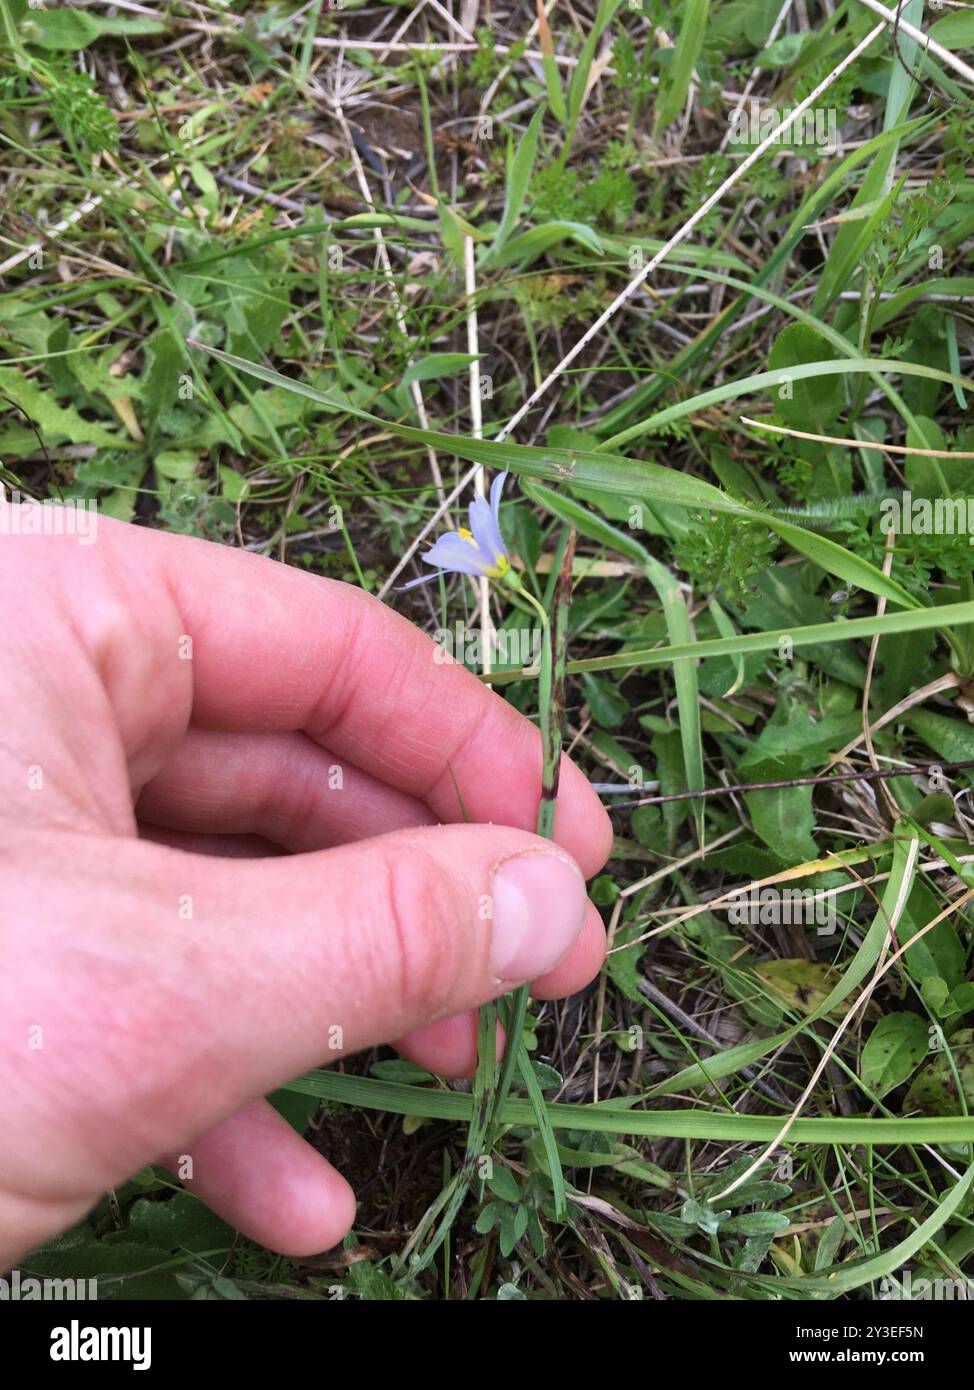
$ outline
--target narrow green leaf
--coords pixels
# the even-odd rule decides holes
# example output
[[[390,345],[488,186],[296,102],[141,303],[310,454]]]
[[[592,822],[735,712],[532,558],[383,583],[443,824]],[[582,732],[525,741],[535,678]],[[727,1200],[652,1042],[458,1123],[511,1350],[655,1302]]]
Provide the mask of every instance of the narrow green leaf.
[[[693,71],[701,53],[706,32],[709,7],[708,0],[686,0],[683,17],[672,60],[661,83],[656,105],[656,122],[661,129],[672,123],[682,112],[693,75]]]
[[[796,381],[835,374],[852,375],[886,372],[927,378],[961,386],[974,391],[974,382],[923,364],[891,359],[869,358],[855,358],[844,361],[827,361],[801,364],[782,370],[761,372],[702,392],[660,411],[637,424],[609,438],[601,447],[607,451],[619,448],[644,435],[660,431],[664,426],[726,400],[764,391],[771,393]]]
[[[733,1142],[766,1142],[776,1137],[781,1127],[781,1116],[757,1116],[690,1108],[675,1110],[637,1110],[616,1104],[545,1103],[552,1128],[651,1137],[696,1138]],[[474,1101],[469,1094],[409,1086],[320,1069],[293,1080],[284,1089],[387,1113],[406,1114],[462,1123],[470,1118]],[[974,1142],[974,1117],[874,1118],[870,1116],[830,1117],[796,1119],[790,1130],[789,1140],[821,1144],[952,1144]],[[533,1105],[529,1099],[508,1097],[499,1118],[502,1124],[521,1126],[537,1124]]]
[[[687,606],[677,580],[634,536],[615,527],[571,498],[541,486],[528,484],[524,489],[531,497],[557,516],[576,525],[579,531],[600,543],[632,558],[642,566],[644,574],[656,591],[661,603],[669,637],[673,645],[692,644],[693,636]],[[674,665],[674,679],[680,723],[680,733],[687,778],[687,789],[695,792],[705,787],[697,668],[695,663],[684,662]],[[698,803],[694,808],[699,832],[702,826],[702,808]]]
[[[846,619],[818,624],[704,640],[679,646],[626,649],[608,656],[568,661],[568,673],[636,668],[647,669],[679,660],[703,660],[707,658],[777,650],[782,638],[788,637],[796,647],[882,636],[974,623],[974,601],[857,619]],[[494,673],[489,679],[495,684],[524,678],[524,669]]]
[[[535,113],[508,166],[505,206],[496,235],[484,261],[485,266],[490,264],[493,257],[500,253],[515,227],[528,190],[536,154],[540,130],[545,109],[542,105]]]
[[[884,576],[878,568],[831,541],[767,513],[749,508],[706,482],[653,463],[592,451],[547,449],[422,430],[386,420],[354,407],[351,403],[245,359],[194,343],[228,366],[390,430],[404,438],[497,469],[508,469],[522,475],[657,502],[671,502],[691,510],[725,512],[757,524],[765,525],[836,576],[909,609],[920,606],[900,584]],[[864,368],[862,361],[821,363],[794,369],[812,375],[822,370]],[[947,374],[912,364],[899,364],[921,374],[947,378]],[[704,395],[723,399],[728,390],[735,390],[739,382]],[[750,380],[778,379],[776,373],[765,373]]]

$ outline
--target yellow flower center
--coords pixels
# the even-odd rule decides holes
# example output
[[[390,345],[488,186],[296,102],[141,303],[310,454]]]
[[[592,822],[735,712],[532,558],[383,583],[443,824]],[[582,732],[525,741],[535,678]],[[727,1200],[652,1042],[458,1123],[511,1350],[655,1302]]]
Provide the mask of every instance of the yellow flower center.
[[[484,574],[491,579],[501,579],[510,568],[509,560],[505,554],[501,553],[495,556],[494,565],[485,567]],[[476,547],[477,543],[471,531],[461,526],[457,532],[463,540]]]

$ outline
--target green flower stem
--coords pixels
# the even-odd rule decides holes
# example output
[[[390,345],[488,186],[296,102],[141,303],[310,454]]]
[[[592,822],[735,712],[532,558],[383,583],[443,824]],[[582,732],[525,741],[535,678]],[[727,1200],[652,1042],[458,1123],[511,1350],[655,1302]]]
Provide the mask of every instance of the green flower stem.
[[[559,563],[553,590],[553,624],[541,603],[523,587],[516,575],[504,576],[507,581],[538,613],[545,635],[539,673],[539,719],[542,741],[542,785],[537,822],[537,835],[551,839],[553,835],[561,751],[564,708],[564,681],[567,650],[567,631],[571,589],[571,568],[574,551],[574,530],[566,530],[558,557]],[[552,1182],[556,1211],[564,1210],[565,1190],[557,1148],[544,1100],[522,1035],[529,997],[529,985],[524,985],[509,997],[506,1020],[507,1038],[505,1058],[492,1100],[488,1139],[491,1148],[496,1137],[502,1111],[510,1090],[515,1068],[519,1070],[535,1112]]]
[[[492,1150],[498,1131],[498,1121],[518,1067],[533,1108],[552,1177],[556,1211],[563,1212],[566,1200],[557,1147],[544,1100],[522,1037],[529,996],[528,984],[508,996],[506,1016],[507,1048],[499,1078],[494,1042],[498,1009],[493,1001],[478,1010],[478,1062],[473,1084],[473,1109],[462,1166],[424,1219],[421,1236],[415,1234],[409,1245],[409,1268],[414,1275],[427,1268],[444,1243],[471,1186],[477,1182],[481,1201],[485,1180],[479,1161]],[[498,580],[536,611],[544,632],[539,677],[539,716],[543,746],[542,788],[537,821],[537,834],[552,838],[562,737],[563,693],[573,542],[568,532],[558,555],[563,567],[554,596],[554,629],[543,604],[523,586],[516,572],[508,568]],[[423,1249],[421,1243],[438,1217],[437,1228]]]
[[[518,1060],[518,1054],[529,997],[529,986],[523,985],[509,997],[505,1026],[507,1034],[507,1043],[504,1061],[491,1106],[492,1129],[508,1095]],[[552,687],[551,631],[548,614],[538,599],[523,586],[515,571],[511,570],[505,576],[505,582],[537,612],[544,633],[539,680],[539,711],[543,730],[547,711],[550,706]],[[538,807],[537,834],[551,839],[554,815],[554,802],[543,796]]]

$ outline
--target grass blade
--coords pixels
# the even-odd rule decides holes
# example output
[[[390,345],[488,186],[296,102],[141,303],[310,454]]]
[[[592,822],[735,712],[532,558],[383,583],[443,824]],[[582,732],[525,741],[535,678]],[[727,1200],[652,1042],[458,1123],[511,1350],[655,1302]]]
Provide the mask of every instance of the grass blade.
[[[678,646],[693,643],[693,635],[686,603],[674,576],[631,535],[613,526],[572,499],[553,492],[542,486],[529,484],[524,488],[528,495],[555,515],[573,523],[584,534],[604,545],[632,558],[638,563],[659,597],[671,644]],[[687,777],[687,789],[695,792],[705,787],[698,683],[696,663],[682,662],[674,665],[674,682],[676,691],[681,741]],[[703,809],[698,803],[692,808],[700,837],[703,825]]]
[[[683,17],[675,47],[673,60],[664,79],[661,83],[656,105],[656,124],[658,128],[665,128],[678,118],[684,107],[695,67],[703,47],[709,10],[709,0],[686,0]]]
[[[489,266],[495,257],[499,255],[515,227],[525,199],[533,170],[540,130],[545,108],[541,106],[536,112],[512,159],[508,163],[505,204],[501,220],[493,242],[484,259],[484,267]]]
[[[637,1110],[617,1103],[585,1104],[545,1102],[551,1128],[643,1137],[692,1138],[744,1143],[769,1141],[778,1133],[781,1117],[721,1113],[692,1107],[678,1110]],[[474,1113],[472,1095],[345,1074],[319,1069],[292,1081],[285,1089],[363,1108],[463,1123]],[[816,1144],[954,1144],[974,1142],[974,1116],[909,1118],[839,1117],[798,1118],[791,1127],[789,1139]],[[509,1096],[498,1119],[505,1125],[535,1125],[536,1119],[531,1101]]]
[[[755,652],[777,650],[781,639],[788,636],[796,647],[890,635],[963,625],[974,622],[974,600],[935,608],[925,608],[880,616],[873,616],[703,640],[680,646],[626,649],[609,656],[569,661],[566,670],[571,674],[587,671],[604,671],[639,667],[648,668],[677,661],[695,661],[717,656],[735,656]],[[490,679],[493,684],[525,678],[530,668],[493,673]]]
[[[908,609],[920,606],[908,592],[870,563],[831,541],[732,499],[714,485],[653,463],[595,451],[546,449],[447,434],[394,423],[355,407],[351,403],[245,359],[192,342],[228,366],[394,432],[401,437],[500,470],[508,469],[518,474],[656,502],[669,502],[693,510],[733,513],[744,521],[768,526],[834,575]],[[687,414],[702,404],[742,393],[745,383],[731,383],[652,417],[659,422]],[[871,361],[813,363],[790,369],[789,377],[823,375],[838,371],[870,371],[875,364]],[[885,367],[949,381],[955,380],[950,375],[918,364],[885,362]],[[771,372],[747,379],[747,386],[781,384],[783,373]],[[973,390],[974,384],[958,378]]]

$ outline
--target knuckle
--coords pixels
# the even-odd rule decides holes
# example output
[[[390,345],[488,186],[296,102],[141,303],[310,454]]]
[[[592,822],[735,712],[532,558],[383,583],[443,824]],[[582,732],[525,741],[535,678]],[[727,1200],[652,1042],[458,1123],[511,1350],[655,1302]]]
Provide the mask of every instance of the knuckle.
[[[463,895],[459,885],[437,860],[420,849],[394,855],[387,861],[385,889],[389,925],[393,934],[395,961],[393,985],[397,1001],[405,1014],[420,1017],[441,1013],[453,996],[462,968],[461,936],[463,915]]]
[[[284,769],[285,775],[282,782],[268,786],[259,801],[253,825],[255,831],[287,847],[297,844],[307,837],[308,828],[316,825],[320,821],[321,801],[321,784],[320,769],[304,750],[291,744],[288,748]],[[282,798],[280,789],[283,785],[285,794]]]

